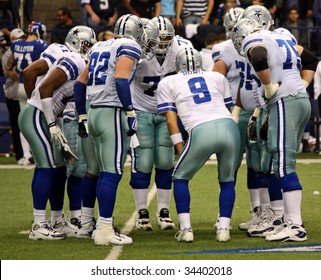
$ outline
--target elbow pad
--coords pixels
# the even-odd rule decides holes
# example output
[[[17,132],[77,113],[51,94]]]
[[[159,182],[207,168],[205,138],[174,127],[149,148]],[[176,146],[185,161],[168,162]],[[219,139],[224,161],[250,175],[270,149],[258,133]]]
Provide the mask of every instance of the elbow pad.
[[[252,49],[250,57],[250,60],[253,67],[256,72],[262,71],[268,69],[269,67],[267,60],[267,50],[263,47],[256,47]]]
[[[317,56],[316,56],[310,51],[306,49],[303,49],[303,51],[301,55],[301,58],[302,70],[307,70],[316,71],[317,65],[319,61],[318,60]]]

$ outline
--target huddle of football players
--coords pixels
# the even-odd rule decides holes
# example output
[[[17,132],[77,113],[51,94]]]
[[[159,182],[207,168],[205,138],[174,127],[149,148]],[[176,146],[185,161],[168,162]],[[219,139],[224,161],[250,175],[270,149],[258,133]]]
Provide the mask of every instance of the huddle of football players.
[[[34,218],[29,238],[33,240],[59,240],[67,237],[92,238],[95,245],[128,245],[134,242],[127,232],[122,233],[115,227],[114,216],[117,189],[124,171],[124,165],[129,152],[131,159],[130,180],[136,208],[135,229],[153,231],[148,205],[148,195],[153,169],[157,195],[156,223],[160,230],[173,230],[176,226],[171,218],[169,209],[172,187],[179,223],[175,238],[178,242],[192,242],[194,238],[190,216],[190,195],[188,183],[213,153],[217,155],[219,188],[219,217],[214,226],[217,241],[224,242],[230,240],[230,225],[235,199],[236,173],[246,152],[247,184],[250,200],[250,220],[239,225],[239,230],[246,230],[249,236],[262,237],[269,241],[306,241],[307,237],[300,211],[302,188],[295,168],[296,156],[303,132],[310,116],[310,105],[306,88],[312,80],[318,60],[311,52],[298,45],[291,33],[284,29],[273,30],[273,20],[267,9],[259,5],[252,5],[245,9],[233,8],[226,13],[223,23],[230,38],[212,48],[214,65],[213,71],[202,71],[202,58],[190,41],[175,34],[174,25],[165,17],[160,16],[150,19],[140,18],[131,14],[122,15],[115,24],[113,39],[97,42],[95,32],[89,27],[80,25],[70,29],[64,45],[53,43],[42,52],[40,57],[23,70],[24,84],[28,100],[19,117],[19,125],[22,133],[29,143],[36,164],[32,181],[33,212]],[[64,215],[64,194],[66,184],[70,208],[70,218]],[[50,219],[46,215],[46,207],[49,200],[51,211]],[[98,220],[94,219],[96,198],[98,203]]]

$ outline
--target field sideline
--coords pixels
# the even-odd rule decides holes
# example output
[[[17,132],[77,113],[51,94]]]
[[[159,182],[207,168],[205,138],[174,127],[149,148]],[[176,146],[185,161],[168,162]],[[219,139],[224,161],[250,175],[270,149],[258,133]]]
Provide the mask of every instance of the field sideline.
[[[321,156],[312,154],[299,157],[297,166],[299,177],[303,186],[302,215],[308,235],[308,241],[301,243],[290,242],[286,243],[272,243],[260,238],[251,238],[237,228],[238,223],[246,221],[249,217],[249,201],[245,183],[246,179],[246,167],[242,165],[239,172],[236,189],[237,195],[232,220],[231,240],[226,243],[220,243],[216,241],[213,229],[218,210],[218,193],[219,189],[217,180],[216,161],[209,161],[192,180],[190,184],[191,198],[191,217],[195,241],[190,244],[182,244],[176,241],[173,237],[176,231],[161,231],[157,229],[155,216],[157,195],[155,187],[151,185],[149,193],[149,210],[154,231],[150,232],[144,232],[134,229],[134,205],[132,191],[129,185],[129,166],[125,168],[124,175],[119,186],[114,214],[115,224],[120,230],[133,238],[134,244],[126,247],[108,246],[98,247],[93,245],[93,241],[73,238],[60,241],[30,241],[27,237],[32,221],[32,205],[30,184],[33,173],[33,168],[17,168],[10,159],[0,158],[0,175],[2,179],[0,194],[2,214],[2,221],[0,225],[0,239],[1,249],[0,256],[2,260],[147,260],[321,260],[321,236],[320,232],[321,216],[321,195],[312,195],[315,190],[321,192],[321,174],[320,170]],[[172,197],[171,208],[171,215],[176,224],[178,224],[174,202]],[[65,212],[68,217],[68,200],[66,195],[66,203]]]

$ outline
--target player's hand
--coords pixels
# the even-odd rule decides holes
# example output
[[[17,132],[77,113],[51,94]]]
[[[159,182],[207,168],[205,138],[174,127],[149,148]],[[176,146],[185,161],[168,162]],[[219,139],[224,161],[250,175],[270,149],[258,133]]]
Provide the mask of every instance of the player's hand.
[[[271,83],[267,85],[263,85],[264,89],[264,93],[263,97],[266,103],[275,95],[279,88],[280,84],[280,83],[273,84]]]
[[[87,138],[88,136],[88,125],[87,114],[82,114],[84,115],[79,115],[78,120],[79,118],[78,127],[78,135],[82,138]]]
[[[62,150],[63,156],[67,163],[68,164],[72,163],[73,160],[77,160],[78,161],[79,159],[71,150],[68,144],[66,143],[62,143],[61,146],[62,146]]]
[[[252,115],[248,123],[247,130],[247,134],[250,141],[255,142],[257,141],[257,133],[256,128],[257,118],[253,116]]]
[[[51,140],[54,144],[59,143],[64,144],[62,143],[67,143],[67,141],[61,130],[58,125],[54,122],[50,124],[49,125],[49,131],[51,136]]]
[[[267,115],[266,118],[262,124],[260,130],[260,138],[265,141],[267,141],[268,137],[268,133],[269,121],[269,115]]]
[[[131,112],[127,112],[127,119],[129,130],[128,128],[127,135],[130,136],[131,136],[135,134],[137,130],[138,125],[137,122],[137,116],[135,112],[136,111],[129,111]]]

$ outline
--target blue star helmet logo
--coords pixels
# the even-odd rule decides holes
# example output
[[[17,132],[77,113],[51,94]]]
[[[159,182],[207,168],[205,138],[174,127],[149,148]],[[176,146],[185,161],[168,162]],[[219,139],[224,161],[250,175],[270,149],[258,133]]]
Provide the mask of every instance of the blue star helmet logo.
[[[254,14],[254,17],[255,15],[258,19],[259,18],[263,15],[262,14],[260,11],[256,10]]]

